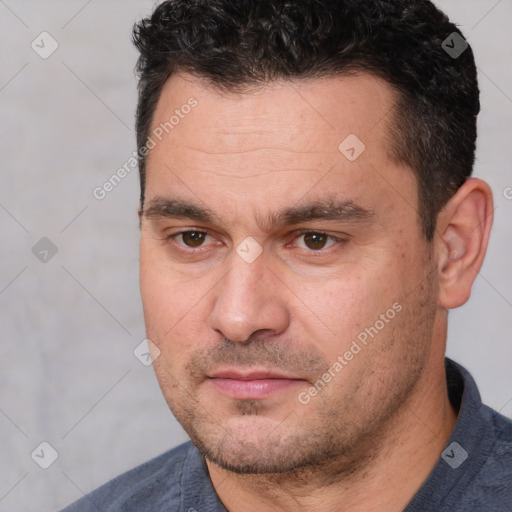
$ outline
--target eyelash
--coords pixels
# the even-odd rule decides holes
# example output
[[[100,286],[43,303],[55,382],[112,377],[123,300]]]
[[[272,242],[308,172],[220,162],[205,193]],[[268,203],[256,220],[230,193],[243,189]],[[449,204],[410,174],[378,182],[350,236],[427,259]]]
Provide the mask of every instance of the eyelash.
[[[336,242],[335,244],[340,244],[346,242],[347,240],[342,238],[336,237],[323,231],[303,229],[297,231],[293,239],[294,240],[307,234],[314,234],[327,237],[328,241]],[[209,232],[199,229],[188,229],[166,236],[164,242],[168,244],[175,240],[178,236],[188,233],[200,233],[208,236]],[[195,248],[182,245],[176,243],[180,250],[187,252],[195,252],[204,251],[204,247],[202,246]],[[333,245],[326,248],[316,250],[299,248],[314,254],[320,254],[325,253],[335,245]]]

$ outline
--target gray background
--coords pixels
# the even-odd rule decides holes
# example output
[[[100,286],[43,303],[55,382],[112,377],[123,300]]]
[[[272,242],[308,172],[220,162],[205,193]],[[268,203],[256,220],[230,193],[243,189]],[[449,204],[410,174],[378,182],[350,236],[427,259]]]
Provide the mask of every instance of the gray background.
[[[0,512],[53,512],[121,472],[183,441],[186,437],[165,405],[152,371],[135,358],[133,351],[145,337],[138,284],[137,170],[133,171],[100,202],[91,193],[129,159],[135,149],[133,121],[137,89],[133,72],[136,54],[130,43],[132,22],[149,13],[153,2],[128,0],[56,1],[0,0],[0,230],[0,310],[1,314],[0,347]],[[510,163],[512,159],[512,0],[445,0],[436,2],[459,24],[474,49],[479,67],[483,112],[479,120],[480,134],[475,174],[488,180],[495,192],[496,218],[488,256],[468,304],[450,313],[448,354],[474,373],[486,403],[512,417],[511,342],[512,314],[512,198]],[[48,59],[42,59],[30,46],[43,30],[49,32],[60,46]],[[60,456],[45,471],[30,456],[43,440],[51,444]],[[42,237],[48,237],[59,251],[42,263],[31,250]],[[38,449],[40,463],[49,462],[50,451]]]

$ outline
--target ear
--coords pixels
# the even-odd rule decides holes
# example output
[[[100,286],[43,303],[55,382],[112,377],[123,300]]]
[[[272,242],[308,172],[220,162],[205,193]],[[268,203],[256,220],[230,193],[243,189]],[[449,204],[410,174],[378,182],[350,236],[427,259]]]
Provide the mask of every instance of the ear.
[[[494,209],[492,192],[488,184],[480,179],[470,178],[461,186],[457,192],[448,202],[438,216],[437,228],[435,238],[439,278],[439,303],[441,307],[449,309],[461,306],[469,299],[472,285],[481,267],[486,251],[493,220]]]

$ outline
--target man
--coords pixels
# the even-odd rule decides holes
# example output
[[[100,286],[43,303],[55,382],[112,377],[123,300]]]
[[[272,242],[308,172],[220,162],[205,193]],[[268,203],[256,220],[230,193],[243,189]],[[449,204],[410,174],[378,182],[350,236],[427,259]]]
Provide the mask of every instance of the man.
[[[492,222],[493,196],[486,182],[470,177],[473,166],[479,98],[473,54],[457,28],[428,1],[340,0],[169,0],[136,26],[133,38],[141,54],[137,130],[141,183],[141,286],[147,334],[158,381],[171,410],[193,440],[121,476],[65,510],[70,511],[370,511],[512,511],[512,422],[482,404],[474,381],[464,368],[445,358],[447,311],[465,303],[484,258]]]

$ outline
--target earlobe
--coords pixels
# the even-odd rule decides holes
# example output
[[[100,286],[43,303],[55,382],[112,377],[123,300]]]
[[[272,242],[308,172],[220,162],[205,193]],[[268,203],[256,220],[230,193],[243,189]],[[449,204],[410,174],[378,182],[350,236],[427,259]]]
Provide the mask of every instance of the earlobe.
[[[439,215],[436,237],[439,277],[439,300],[440,306],[449,309],[461,306],[469,299],[472,285],[481,267],[486,251],[493,218],[493,201],[491,189],[487,183],[479,179],[471,178],[464,184],[450,200]]]

